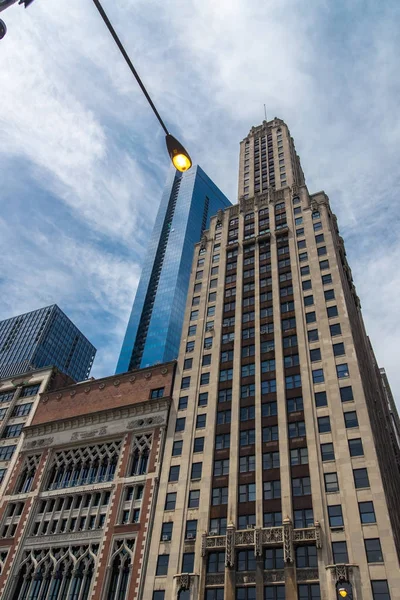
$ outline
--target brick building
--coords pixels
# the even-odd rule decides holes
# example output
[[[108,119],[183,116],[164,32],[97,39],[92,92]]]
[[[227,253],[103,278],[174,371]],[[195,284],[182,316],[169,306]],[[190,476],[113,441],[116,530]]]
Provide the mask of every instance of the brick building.
[[[147,556],[147,539],[150,534],[158,482],[159,464],[162,451],[176,363],[172,362],[150,368],[97,380],[90,380],[42,394],[31,424],[24,429],[25,435],[3,495],[0,511],[0,598],[11,600],[134,600],[139,596],[142,584],[142,562]]]

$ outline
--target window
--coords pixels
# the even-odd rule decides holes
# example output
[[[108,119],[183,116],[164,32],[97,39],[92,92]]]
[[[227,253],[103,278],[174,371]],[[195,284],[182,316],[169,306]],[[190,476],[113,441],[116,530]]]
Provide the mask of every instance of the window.
[[[221,411],[217,412],[217,424],[227,424],[231,422],[231,410],[223,410],[225,411]]]
[[[202,366],[207,366],[211,365],[211,354],[204,354],[202,358]]]
[[[195,553],[183,553],[182,562],[182,573],[193,573],[194,569],[194,563]],[[195,539],[196,535],[196,531],[192,532],[187,531],[186,535],[186,539]],[[191,521],[195,523],[197,529],[197,521]],[[177,596],[181,600],[181,596]],[[187,524],[191,522],[188,520]]]
[[[181,417],[176,420],[175,431],[176,432],[184,431],[185,427],[185,423],[186,419],[185,417]]]
[[[325,486],[325,491],[328,492],[335,492],[339,491],[339,487],[337,473],[335,472],[331,472],[333,473],[326,473],[324,474]]]
[[[301,387],[301,377],[300,373],[295,375],[287,376],[285,378],[285,383],[286,389],[293,389]]]
[[[367,557],[367,563],[379,563],[383,562],[383,556],[380,542],[379,538],[368,539],[364,540],[366,553]]]
[[[304,235],[304,229],[303,227],[301,228],[296,229],[296,236],[298,237]]]
[[[325,274],[327,275],[322,275],[322,284],[325,285],[331,283],[332,283],[332,278],[331,274]]]
[[[203,392],[199,394],[198,401],[198,406],[206,406],[208,402],[208,392]]]
[[[240,419],[241,421],[245,421],[250,420],[255,418],[255,407],[253,404],[252,406],[242,407],[240,409]]]
[[[153,591],[152,600],[165,600],[165,590],[155,590],[157,591]]]
[[[207,324],[206,325],[205,330],[206,332],[213,331],[214,329],[214,321],[209,321],[205,323]]]
[[[224,434],[220,434],[215,437],[215,448],[216,450],[228,448],[230,447],[230,435],[231,434],[228,433]]]
[[[283,585],[272,585],[270,586],[265,586],[264,589],[264,600],[285,600],[285,586]]]
[[[362,442],[361,438],[358,438],[354,439],[348,440],[350,455],[350,456],[354,457],[356,456],[360,456],[364,455]]]
[[[218,518],[210,519],[210,526],[209,535],[225,535],[226,533],[227,521],[226,517],[221,517],[223,518]]]
[[[268,512],[263,514],[263,523],[264,527],[278,527],[282,526],[282,513],[280,512]]]
[[[301,510],[294,510],[294,528],[307,528],[314,525],[313,509],[303,509]]]
[[[362,468],[358,469],[354,469],[353,472],[355,487],[356,489],[369,488],[370,486],[368,474],[368,472],[366,468]]]
[[[255,396],[255,384],[249,384],[247,385],[242,385],[241,388],[241,398],[251,397]]]
[[[295,218],[295,226],[301,225],[303,222],[303,217],[299,217]]]
[[[283,313],[288,312],[292,312],[294,309],[294,302],[292,301],[287,302],[281,303],[281,312]]]
[[[197,415],[196,424],[196,429],[201,428],[205,428],[206,424],[206,414],[199,414],[201,415]]]
[[[341,327],[339,323],[331,325],[330,326],[330,333],[332,337],[339,335],[341,335]]]
[[[198,319],[199,311],[197,310],[193,310],[192,312],[191,310],[190,317],[191,322],[192,320],[196,320]]]
[[[391,600],[387,580],[371,580],[371,584],[373,595],[373,600]]]
[[[188,396],[185,396],[180,398],[179,397],[178,410],[183,410],[187,408],[188,402]]]
[[[210,337],[204,339],[204,349],[211,349],[212,347],[212,343],[213,339]],[[230,333],[229,335],[231,335]]]
[[[236,600],[256,600],[256,588],[254,587],[236,587]]]
[[[323,369],[317,369],[312,371],[313,379],[313,383],[316,384],[323,383],[324,381],[324,374]]]
[[[262,381],[261,386],[261,394],[264,395],[271,393],[275,393],[276,391],[276,379],[272,379],[267,381]]]
[[[304,407],[303,406],[303,398],[301,396],[293,398],[287,399],[287,407],[288,413],[294,413],[292,412],[302,411]]]
[[[225,390],[220,390],[218,393],[218,401],[219,403],[226,402],[230,402],[232,399],[232,389],[223,389]]]
[[[181,440],[177,441],[175,441],[173,445],[172,456],[180,456],[182,453],[183,441]]]
[[[375,523],[376,521],[373,502],[371,501],[368,501],[364,502],[358,502],[359,506],[360,518],[362,524],[371,523]]]
[[[288,426],[289,439],[300,437],[304,437],[306,435],[305,422],[303,421],[295,421],[297,422],[289,423]]]
[[[240,446],[244,446],[251,445],[255,444],[255,429],[247,429],[249,430],[240,431]]]
[[[213,488],[212,491],[212,505],[217,506],[215,505],[220,505],[227,504],[228,502],[228,488],[226,487],[220,487],[218,488]]]
[[[215,316],[215,305],[211,305],[213,306],[209,306],[207,310],[207,317]]]
[[[290,456],[291,466],[299,465],[304,464],[308,464],[308,451],[307,447],[302,447],[304,448],[298,448],[290,450]]]
[[[308,256],[307,252],[303,252],[305,253],[300,253],[299,256],[299,261],[302,262],[306,261],[308,260]]]
[[[265,500],[269,499],[280,498],[281,496],[281,484],[280,480],[275,480],[271,481],[264,481],[263,486],[263,497]]]
[[[234,340],[234,332],[230,332],[230,333],[223,334],[222,338],[222,342],[223,344],[228,343]]]
[[[330,461],[335,460],[334,450],[333,443],[325,443],[320,445],[321,451],[322,461]]]
[[[191,490],[189,493],[188,508],[197,508],[199,505],[200,494],[200,490]]]
[[[216,288],[217,286],[217,284],[218,280],[216,279],[212,279],[210,282],[210,289]]]
[[[308,265],[306,266],[302,266],[300,269],[301,276],[309,275],[310,273],[310,269]]]
[[[329,416],[318,417],[318,427],[319,433],[323,433],[330,432],[331,430],[330,420]]]
[[[343,527],[344,523],[343,518],[342,509],[341,505],[331,505],[333,506],[328,506],[328,510],[329,522],[330,527]]]
[[[248,345],[250,346],[246,346],[242,347],[242,358],[250,357],[255,355],[255,345]]]
[[[326,246],[322,246],[317,248],[317,252],[318,256],[322,256],[327,254],[327,251]]]
[[[298,344],[297,336],[295,335],[291,335],[293,336],[287,336],[283,338],[283,347],[286,348],[292,347],[296,347]]]
[[[35,384],[37,385],[34,385],[23,387],[19,397],[27,397],[36,395],[39,392],[40,384]]]
[[[309,295],[304,297],[304,306],[310,306],[314,304],[314,302],[313,295]]]
[[[267,403],[262,403],[262,415],[263,417],[276,416],[277,414],[277,402],[265,402]]]
[[[192,300],[192,306],[198,306],[200,303],[200,296],[194,296]]]
[[[264,548],[264,569],[283,569],[284,565],[283,548]]]
[[[279,452],[271,452],[267,453],[263,453],[263,468],[264,470],[268,470],[278,468],[280,467],[280,463]]]
[[[208,302],[215,302],[216,300],[216,292],[210,292],[208,295]]]
[[[152,389],[150,394],[150,398],[153,399],[158,398],[162,398],[164,395],[164,387],[160,388]]]
[[[334,356],[341,356],[345,354],[345,350],[344,343],[336,343],[338,344],[333,344],[333,350]]]
[[[346,428],[353,428],[358,427],[358,420],[356,411],[350,411],[344,413],[344,417],[345,425]]]
[[[315,545],[307,545],[303,546],[296,546],[296,568],[318,567],[317,553],[317,549]]]
[[[313,227],[314,231],[318,231],[322,229],[322,224],[321,222],[317,222],[313,224]]]
[[[169,477],[168,481],[170,482],[174,482],[179,480],[179,478],[180,466],[171,466],[170,469],[169,473]]]
[[[302,289],[304,290],[308,290],[312,289],[312,284],[311,280],[303,280],[302,283]]]
[[[327,312],[328,318],[330,318],[338,316],[338,311],[337,306],[330,306],[332,307],[327,307]]]
[[[255,364],[253,363],[250,364],[241,366],[241,377],[246,377],[255,375]],[[232,379],[232,376],[229,378]]]
[[[8,425],[4,428],[2,436],[2,438],[11,438],[18,437],[21,433],[22,428],[24,424],[15,424],[11,425]]]
[[[170,541],[172,537],[173,526],[173,522],[166,522],[162,524],[161,541]]]
[[[218,460],[214,462],[214,465],[213,474],[215,477],[227,475],[229,474],[229,459],[225,459],[223,460]]]
[[[192,464],[191,473],[191,480],[201,479],[202,473],[202,462],[197,462]]]
[[[183,377],[181,381],[181,389],[186,389],[190,387],[190,376],[186,376],[188,377]]]
[[[317,583],[313,584],[298,584],[298,600],[321,600],[320,585]]]
[[[194,292],[196,293],[201,291],[202,284],[200,283],[196,283],[194,286]]]
[[[193,341],[188,341],[186,345],[186,352],[193,352],[195,347],[195,342]]]
[[[287,331],[288,330],[296,327],[296,322],[295,317],[291,317],[293,318],[283,319],[282,322],[282,327],[283,331]]]
[[[168,570],[169,558],[169,554],[164,554],[158,556],[156,571],[156,576],[165,575],[167,574]]]
[[[308,341],[311,342],[318,341],[319,337],[317,328],[312,330],[310,330],[307,332],[308,336]]]
[[[225,552],[211,552],[208,556],[207,569],[207,573],[223,573],[225,570]],[[223,596],[222,599],[223,600]]]
[[[322,392],[317,392],[314,394],[316,407],[328,406],[327,405],[327,398],[326,391],[320,391]]]
[[[297,245],[298,249],[304,249],[306,246],[306,240],[301,240],[297,242]]]
[[[298,478],[292,478],[292,490],[293,496],[302,496],[311,494],[311,488],[310,477],[302,477]]]
[[[348,560],[347,543],[344,541],[339,541],[337,542],[332,542],[333,560],[334,564],[346,564],[350,561]]]
[[[320,261],[319,266],[320,264],[320,270],[324,270],[329,268],[329,260],[322,260],[324,261]]]
[[[195,437],[193,451],[194,453],[203,452],[204,448],[204,437],[197,437],[196,439]]]
[[[352,401],[354,399],[353,396],[352,386],[347,386],[345,387],[341,387],[340,390],[341,401],[344,402]]]
[[[175,509],[176,499],[176,493],[174,492],[172,493],[167,493],[166,498],[165,506],[165,510],[173,510]]]
[[[347,363],[342,363],[344,364],[336,365],[337,377],[340,378],[344,378],[349,377],[349,372]]]
[[[238,501],[240,502],[244,502],[255,501],[256,497],[256,484],[254,483],[249,483],[251,484],[247,484],[239,485],[239,490]]]
[[[15,417],[19,417],[28,415],[30,412],[31,408],[33,404],[31,403],[25,403],[27,404],[18,405],[14,407],[13,411],[11,416]],[[5,412],[6,414],[7,409],[2,409],[4,410],[4,414],[2,418],[4,418]]]
[[[321,359],[321,353],[320,348],[316,348],[318,349],[314,349],[310,350],[310,360],[313,362],[322,360]]]
[[[256,522],[255,514],[247,514],[245,515],[240,515],[238,518],[238,529],[246,529],[250,527],[255,528]]]

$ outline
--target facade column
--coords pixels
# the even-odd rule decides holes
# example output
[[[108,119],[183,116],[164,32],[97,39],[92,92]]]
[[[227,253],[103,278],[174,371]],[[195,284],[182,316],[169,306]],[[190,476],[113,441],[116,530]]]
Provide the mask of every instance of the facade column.
[[[293,535],[293,526],[290,518],[286,517],[283,521],[283,530],[284,552],[284,558],[285,596],[285,600],[297,600],[296,568],[294,558]]]

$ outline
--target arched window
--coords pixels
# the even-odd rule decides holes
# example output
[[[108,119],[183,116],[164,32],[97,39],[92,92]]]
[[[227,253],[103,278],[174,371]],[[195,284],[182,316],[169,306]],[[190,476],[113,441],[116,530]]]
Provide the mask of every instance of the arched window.
[[[132,463],[130,475],[142,475],[146,474],[148,470],[148,466],[149,456],[152,440],[151,434],[146,434],[134,439],[133,446],[133,450]]]
[[[129,585],[130,574],[132,569],[134,541],[132,538],[127,540],[118,540],[115,545],[115,549],[111,559],[111,563],[110,578],[108,587],[107,600],[127,600],[127,593]]]

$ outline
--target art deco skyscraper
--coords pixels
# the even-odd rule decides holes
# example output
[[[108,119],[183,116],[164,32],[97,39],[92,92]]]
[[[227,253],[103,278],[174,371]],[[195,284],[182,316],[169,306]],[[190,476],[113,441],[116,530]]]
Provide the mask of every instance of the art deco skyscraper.
[[[398,600],[400,596],[400,519],[399,514],[400,482],[393,445],[388,434],[390,419],[379,372],[364,329],[358,298],[335,217],[325,192],[309,194],[287,125],[277,118],[252,129],[240,146],[239,203],[211,219],[210,227],[195,250],[162,469],[143,598],[147,600],[337,600],[338,586],[351,584],[353,600]]]

